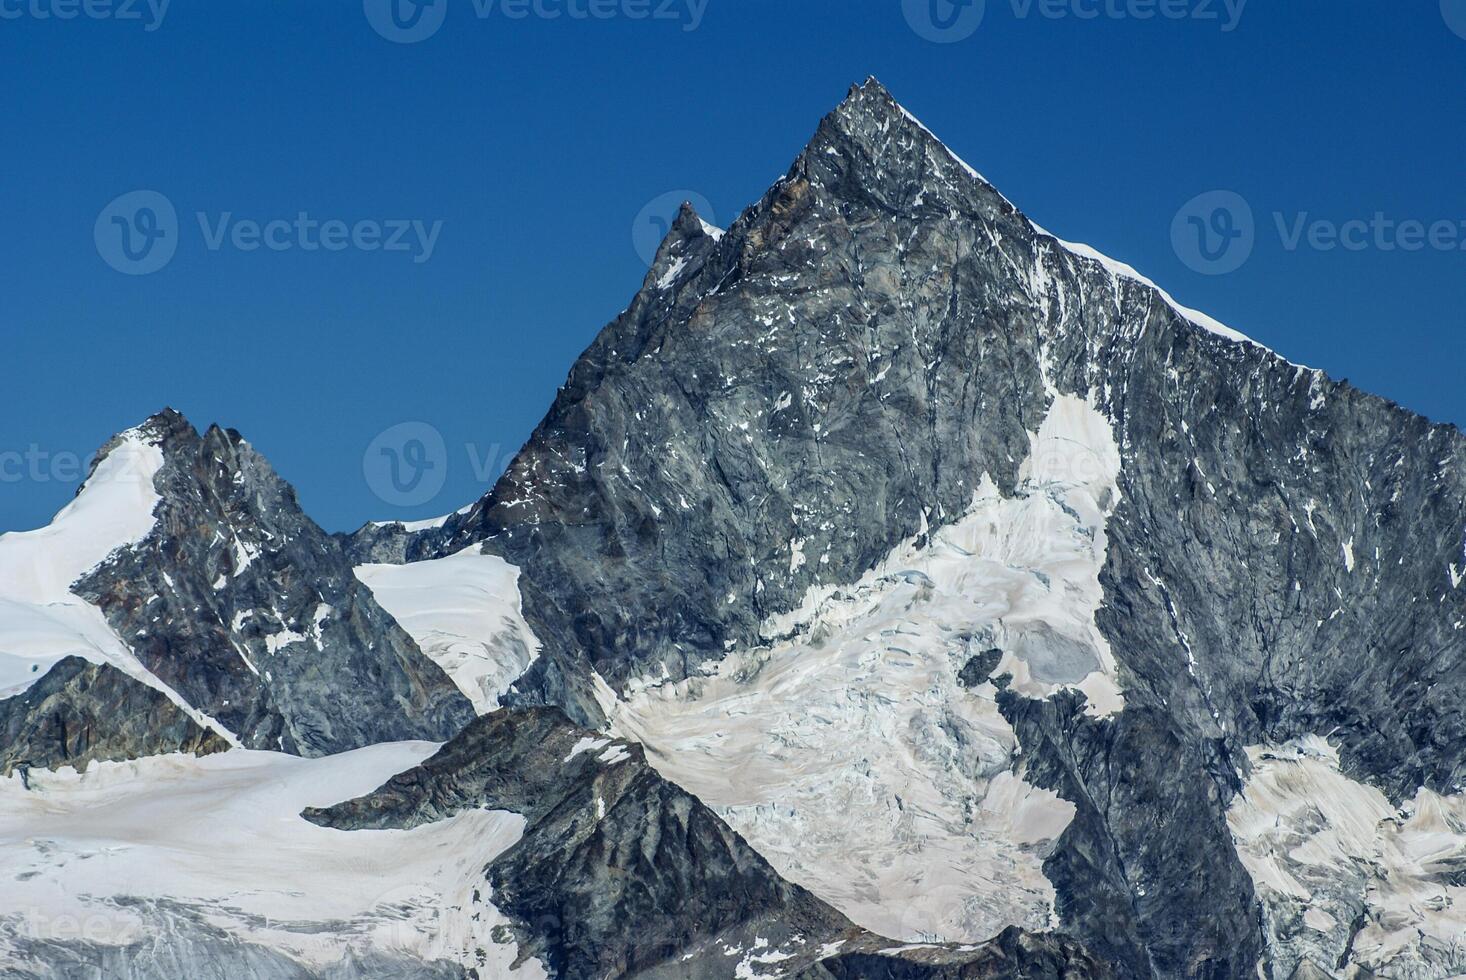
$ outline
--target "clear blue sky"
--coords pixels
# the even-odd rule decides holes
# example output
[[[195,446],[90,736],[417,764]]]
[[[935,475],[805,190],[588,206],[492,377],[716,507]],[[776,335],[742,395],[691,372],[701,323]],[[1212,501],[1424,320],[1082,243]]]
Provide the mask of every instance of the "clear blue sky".
[[[146,0],[135,6],[142,20],[54,15],[84,0],[0,0],[5,180],[0,181],[0,332],[4,345],[0,454],[0,530],[39,525],[75,491],[65,454],[87,457],[106,437],[164,406],[239,429],[294,483],[309,513],[333,531],[376,518],[430,517],[473,500],[543,414],[574,358],[631,297],[644,272],[632,228],[647,202],[678,189],[697,191],[724,225],[783,171],[849,84],[871,74],[1041,225],[1134,265],[1177,296],[1281,351],[1440,420],[1466,423],[1466,250],[1403,249],[1388,235],[1357,250],[1287,247],[1273,213],[1292,229],[1319,219],[1466,222],[1466,3],[1448,0],[1250,0],[1231,29],[1224,0],[1178,0],[1187,13],[1206,3],[1220,19],[1131,16],[1172,0],[1077,0],[1079,17],[1068,0],[990,0],[970,37],[942,44],[922,37],[950,17],[963,32],[974,10],[931,0],[710,0],[650,1],[676,17],[636,19],[637,0],[595,0],[610,18],[568,16],[591,0],[535,0],[553,19],[449,0],[442,25],[419,43],[393,43],[375,30],[361,0],[264,3],[174,0],[154,30]],[[1249,260],[1232,274],[1201,275],[1173,249],[1172,220],[1186,201],[1214,189],[1238,192],[1256,214],[1256,244]],[[379,497],[363,474],[363,453],[378,433],[404,421],[426,421],[444,436],[446,483],[432,499],[401,507]],[[95,241],[110,228],[109,201],[141,188],[162,193],[177,210],[176,255],[155,273],[128,276],[107,265]],[[441,221],[429,258],[410,232],[407,251],[303,249],[296,230],[275,232],[283,250],[236,248],[237,221],[293,220],[303,211],[312,222]]]

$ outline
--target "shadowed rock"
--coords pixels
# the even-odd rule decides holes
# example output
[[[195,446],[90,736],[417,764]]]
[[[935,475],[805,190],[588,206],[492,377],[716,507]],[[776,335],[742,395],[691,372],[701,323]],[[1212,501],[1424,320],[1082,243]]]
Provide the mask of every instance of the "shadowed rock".
[[[54,769],[69,765],[83,772],[93,761],[122,761],[153,755],[177,752],[205,755],[228,749],[228,743],[216,733],[199,725],[165,695],[107,664],[94,664],[74,656],[57,661],[43,677],[20,694],[0,702],[0,774],[9,775],[17,769],[34,768]]]

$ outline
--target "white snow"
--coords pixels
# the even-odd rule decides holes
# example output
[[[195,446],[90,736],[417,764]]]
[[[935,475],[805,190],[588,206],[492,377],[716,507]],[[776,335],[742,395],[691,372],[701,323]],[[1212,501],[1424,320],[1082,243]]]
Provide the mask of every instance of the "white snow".
[[[630,685],[627,701],[619,701],[603,682],[596,687],[614,733],[642,742],[654,767],[710,804],[784,875],[804,885],[867,928],[901,940],[985,940],[1009,923],[1047,929],[1055,897],[1041,862],[1074,813],[1072,805],[1025,782],[1013,763],[1017,739],[998,711],[991,682],[965,691],[955,676],[969,657],[991,646],[1005,651],[996,673],[1010,672],[1018,692],[1039,698],[1067,686],[1087,692],[1098,715],[1123,705],[1112,658],[1092,618],[1103,597],[1098,576],[1105,554],[1104,524],[1116,503],[1120,460],[1107,422],[1082,399],[1060,395],[1033,441],[1018,496],[1004,498],[984,473],[968,513],[955,523],[905,543],[854,584],[813,588],[800,609],[764,624],[768,645],[732,651],[710,674],[675,684],[654,681]]]
[[[790,552],[789,569],[791,575],[806,563],[806,558],[803,550],[806,543],[804,539],[791,539],[789,547]]]
[[[679,257],[658,280],[658,289],[663,290],[668,288],[675,282],[677,277],[685,267],[687,261],[685,257]]]
[[[398,527],[410,533],[442,527],[451,517],[467,513],[475,504],[471,503],[453,512],[424,520],[410,521],[393,520],[389,521],[370,521],[371,526],[381,528]]]
[[[44,528],[0,535],[0,699],[20,693],[42,677],[57,660],[76,655],[94,663],[108,663],[169,697],[199,723],[231,738],[219,725],[186,704],[178,694],[151,674],[113,631],[100,610],[70,591],[72,584],[119,549],[142,541],[155,525],[154,510],[160,500],[152,481],[163,463],[162,451],[136,428],[120,433],[117,444],[102,458],[76,496]]]
[[[613,745],[597,756],[598,760],[607,765],[614,765],[629,758],[629,753],[625,746],[621,745]]]
[[[500,698],[537,657],[541,645],[522,615],[518,583],[519,569],[495,555],[483,554],[478,544],[444,558],[401,565],[371,564],[356,567],[355,574],[371,590],[378,603],[391,614],[428,657],[440,665],[481,715],[497,709]]]
[[[755,950],[747,952],[735,969],[734,980],[757,980],[762,977],[777,977],[785,975],[782,970],[767,973],[759,972],[758,967],[767,966],[793,958],[795,954],[774,949],[767,949],[768,941],[758,937],[755,943]]]
[[[49,526],[31,531],[0,534],[0,594],[16,601],[44,604],[69,595],[70,585],[109,556],[114,550],[141,541],[154,526],[153,510],[160,500],[152,481],[164,461],[159,447],[146,441],[137,430],[130,430],[97,466],[76,497],[56,514]]]
[[[583,752],[598,750],[610,744],[612,739],[606,738],[587,737],[580,738],[566,756],[564,762],[568,763]]]
[[[1466,862],[1466,795],[1443,796],[1424,788],[1397,810],[1379,790],[1344,776],[1336,749],[1319,736],[1307,736],[1282,745],[1248,747],[1253,770],[1242,794],[1229,809],[1228,820],[1241,860],[1252,876],[1263,904],[1271,943],[1308,956],[1314,963],[1332,967],[1348,946],[1353,924],[1362,913],[1363,927],[1354,938],[1349,961],[1383,976],[1444,976],[1466,972],[1466,950],[1459,942],[1466,933],[1466,885],[1451,882],[1451,871]]]
[[[289,629],[283,629],[278,632],[265,637],[265,642],[269,653],[274,654],[287,647],[296,643],[306,642],[307,636]]]
[[[32,772],[30,792],[16,778],[0,781],[0,919],[0,960],[10,938],[47,939],[82,923],[88,939],[111,946],[146,939],[159,925],[145,900],[164,899],[191,907],[207,922],[242,941],[262,944],[315,968],[338,962],[347,954],[378,950],[467,963],[479,947],[489,955],[487,976],[531,979],[546,976],[537,960],[509,973],[516,947],[493,942],[492,928],[507,921],[489,904],[473,905],[472,891],[489,892],[482,871],[485,863],[515,843],[523,832],[523,817],[502,811],[472,811],[409,831],[337,831],[316,826],[298,816],[304,806],[325,806],[371,791],[396,773],[417,764],[438,748],[430,742],[388,743],[317,760],[241,749],[202,758],[174,755],[95,765],[87,774]]]

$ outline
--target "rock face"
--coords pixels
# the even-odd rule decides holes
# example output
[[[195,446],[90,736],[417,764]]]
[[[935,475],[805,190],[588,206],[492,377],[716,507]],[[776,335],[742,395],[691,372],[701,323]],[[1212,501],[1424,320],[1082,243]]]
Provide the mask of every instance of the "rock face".
[[[246,746],[315,756],[391,740],[448,738],[474,716],[467,699],[357,581],[342,546],[302,514],[293,491],[238,433],[212,427],[201,437],[183,417],[170,411],[151,418],[142,428],[157,440],[165,461],[154,479],[160,498],[154,528],[142,542],[119,551],[73,586],[73,592],[102,609],[109,624],[147,669],[199,711],[217,720]]]
[[[1049,863],[1063,925],[1132,976],[1251,977],[1267,951],[1252,880],[1237,858],[1224,816],[1249,771],[1244,747],[1320,733],[1337,742],[1345,771],[1403,801],[1421,787],[1456,793],[1466,777],[1466,631],[1466,442],[1460,434],[1286,360],[1177,305],[1134,272],[1039,230],[872,82],[853,90],[779,182],[723,234],[683,211],[638,296],[577,362],[549,414],[491,494],[432,534],[403,545],[405,557],[433,557],[477,541],[521,568],[525,613],[546,650],[517,688],[520,702],[561,704],[580,723],[600,724],[608,691],[697,674],[731,648],[767,644],[766,625],[799,605],[810,589],[852,583],[904,541],[962,517],[983,474],[1011,495],[1037,425],[1058,396],[1085,397],[1111,424],[1122,457],[1097,622],[1117,662],[1126,706],[1116,718],[1095,718],[1069,696],[1007,708],[1035,780],[1076,805],[1076,817]]]
[[[107,664],[92,664],[78,657],[68,657],[56,663],[47,674],[21,694],[0,702],[0,775],[8,776],[17,769],[74,766],[81,771],[94,761],[120,761],[158,754],[181,752],[203,755],[228,749],[228,743],[216,733],[202,727],[164,695]]]

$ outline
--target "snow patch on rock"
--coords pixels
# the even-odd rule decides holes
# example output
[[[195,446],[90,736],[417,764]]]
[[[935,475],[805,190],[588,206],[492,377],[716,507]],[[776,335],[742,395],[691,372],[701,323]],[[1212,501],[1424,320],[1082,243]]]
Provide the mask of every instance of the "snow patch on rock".
[[[522,615],[518,568],[495,555],[482,553],[477,544],[444,558],[400,565],[370,564],[356,567],[355,574],[372,592],[378,604],[391,614],[428,657],[439,664],[481,716],[499,707],[499,699],[537,657],[541,644]]]

